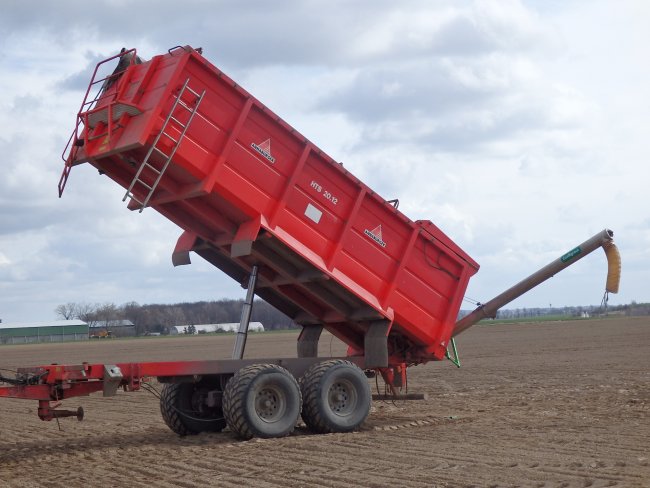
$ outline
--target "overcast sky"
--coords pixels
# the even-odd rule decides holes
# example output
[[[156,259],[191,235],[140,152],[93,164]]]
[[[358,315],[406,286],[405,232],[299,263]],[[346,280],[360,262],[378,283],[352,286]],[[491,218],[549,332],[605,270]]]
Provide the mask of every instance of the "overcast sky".
[[[60,156],[73,127],[91,70],[98,61],[134,46],[145,59],[166,52],[169,47],[187,44],[203,48],[205,56],[386,199],[400,198],[400,209],[411,218],[432,220],[482,265],[466,293],[475,300],[487,300],[606,227],[612,229],[623,258],[621,293],[610,297],[610,304],[650,301],[650,62],[650,1],[433,1],[308,1],[142,1],[44,2],[26,0],[5,3],[0,21],[0,316],[4,322],[52,320],[58,303],[171,303],[244,296],[244,289],[195,255],[191,266],[172,268],[171,254],[180,230],[154,211],[130,212],[121,200],[124,190],[86,164],[74,168],[62,200],[56,194],[63,163]],[[511,304],[508,308],[600,304],[607,268],[603,252],[598,251]]]

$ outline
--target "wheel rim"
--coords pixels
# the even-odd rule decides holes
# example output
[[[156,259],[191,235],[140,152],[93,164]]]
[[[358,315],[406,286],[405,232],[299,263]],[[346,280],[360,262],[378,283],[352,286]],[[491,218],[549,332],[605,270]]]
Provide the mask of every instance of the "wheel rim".
[[[287,407],[286,396],[283,390],[275,386],[267,385],[257,391],[255,399],[255,410],[258,417],[262,420],[268,423],[272,423],[282,419]]]
[[[339,416],[346,416],[350,415],[355,411],[358,399],[356,388],[354,386],[350,381],[344,380],[338,380],[332,384],[328,390],[328,402],[330,410],[335,414]]]

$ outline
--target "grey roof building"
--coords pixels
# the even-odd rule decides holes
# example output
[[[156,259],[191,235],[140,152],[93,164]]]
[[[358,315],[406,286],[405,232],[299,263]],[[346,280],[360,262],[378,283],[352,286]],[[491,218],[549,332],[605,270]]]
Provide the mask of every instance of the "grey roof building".
[[[60,320],[58,321],[52,321],[21,323],[0,323],[0,344],[13,344],[45,342],[57,342],[81,340],[88,340],[89,328],[87,323],[80,320]]]

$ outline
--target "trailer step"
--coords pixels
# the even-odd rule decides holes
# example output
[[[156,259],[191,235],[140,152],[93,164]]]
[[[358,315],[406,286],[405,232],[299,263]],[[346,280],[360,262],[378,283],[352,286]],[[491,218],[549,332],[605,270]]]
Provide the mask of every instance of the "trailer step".
[[[121,102],[117,102],[101,108],[97,110],[92,110],[87,113],[87,124],[89,128],[95,128],[100,123],[108,124],[109,119],[114,122],[119,120],[124,114],[131,116],[135,116],[141,114],[142,112],[139,108],[134,105]]]

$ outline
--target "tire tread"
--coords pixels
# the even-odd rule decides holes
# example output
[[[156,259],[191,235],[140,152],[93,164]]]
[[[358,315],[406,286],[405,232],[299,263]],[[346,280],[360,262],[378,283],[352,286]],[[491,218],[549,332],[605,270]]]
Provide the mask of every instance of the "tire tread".
[[[308,429],[316,433],[325,433],[342,432],[356,429],[356,427],[349,429],[343,429],[331,423],[324,414],[320,406],[321,382],[323,375],[333,367],[340,365],[344,365],[355,368],[359,368],[350,361],[342,359],[322,361],[310,367],[300,379],[300,385],[303,398],[302,417]]]
[[[180,436],[193,435],[199,433],[189,429],[188,429],[183,420],[176,407],[177,406],[182,385],[177,383],[164,384],[161,394],[160,403],[161,414],[166,425],[174,432]]]
[[[252,430],[247,416],[245,407],[246,395],[251,384],[260,374],[271,369],[294,378],[285,368],[275,364],[255,364],[243,368],[236,372],[234,376],[230,379],[225,389],[223,399],[223,410],[227,425],[237,436],[244,440],[250,439],[261,434]],[[298,387],[299,402],[301,401],[300,396],[300,390]],[[292,429],[284,435],[288,435],[294,430]]]

